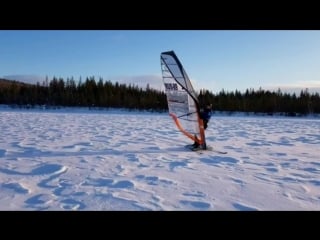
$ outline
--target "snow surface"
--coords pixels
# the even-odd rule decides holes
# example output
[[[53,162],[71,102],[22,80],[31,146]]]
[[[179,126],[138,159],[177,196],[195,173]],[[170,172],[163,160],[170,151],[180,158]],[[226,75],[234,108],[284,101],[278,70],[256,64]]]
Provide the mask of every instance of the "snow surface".
[[[320,210],[320,120],[307,118],[216,116],[212,118],[206,133],[208,145],[229,152],[225,155],[205,150],[202,154],[188,150],[184,146],[191,143],[176,127],[168,114],[107,111],[27,110],[14,110],[1,108],[0,116],[0,210],[179,210]]]

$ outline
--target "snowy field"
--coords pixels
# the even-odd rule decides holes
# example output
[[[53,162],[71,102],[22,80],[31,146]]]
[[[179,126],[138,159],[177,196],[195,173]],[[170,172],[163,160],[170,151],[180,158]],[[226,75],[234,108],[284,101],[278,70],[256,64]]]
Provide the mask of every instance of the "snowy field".
[[[303,118],[255,117],[213,117],[206,132],[208,145],[229,152],[224,155],[208,151],[200,153],[187,150],[184,146],[193,142],[179,132],[168,114],[135,113],[98,111],[84,111],[68,113],[62,110],[51,111],[17,110],[0,109],[0,210],[169,210],[235,210],[320,210],[320,120]]]

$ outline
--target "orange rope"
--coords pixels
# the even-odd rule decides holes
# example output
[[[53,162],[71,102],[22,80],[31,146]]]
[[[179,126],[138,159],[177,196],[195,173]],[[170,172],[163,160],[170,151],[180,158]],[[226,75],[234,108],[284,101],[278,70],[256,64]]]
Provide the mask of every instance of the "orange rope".
[[[200,144],[203,144],[204,142],[204,130],[203,123],[202,119],[199,118],[198,120],[200,125],[200,135],[201,139],[199,139],[193,135],[183,129],[177,117],[177,116],[172,113],[169,113],[169,114],[173,119],[179,130],[188,137],[194,141],[195,141]]]

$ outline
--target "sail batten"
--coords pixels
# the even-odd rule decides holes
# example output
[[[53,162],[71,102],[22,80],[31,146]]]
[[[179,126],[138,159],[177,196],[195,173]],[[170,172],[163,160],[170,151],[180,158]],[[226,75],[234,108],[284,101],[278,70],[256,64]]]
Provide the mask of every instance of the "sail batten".
[[[200,115],[199,103],[196,92],[194,90],[190,80],[188,76],[181,63],[173,51],[166,52],[161,52],[161,63],[162,77],[165,88],[165,91],[167,98],[169,114],[173,119],[175,123],[178,128],[184,135],[193,140],[201,144],[205,143],[205,138],[202,120],[200,118],[199,113]]]

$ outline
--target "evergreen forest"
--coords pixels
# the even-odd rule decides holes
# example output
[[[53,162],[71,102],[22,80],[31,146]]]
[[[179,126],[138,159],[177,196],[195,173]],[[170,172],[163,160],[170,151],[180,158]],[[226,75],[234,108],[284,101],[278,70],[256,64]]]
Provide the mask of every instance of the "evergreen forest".
[[[80,78],[77,82],[72,78],[63,79],[54,77],[51,81],[47,79],[42,83],[30,84],[4,79],[0,79],[0,104],[4,104],[14,107],[26,107],[31,108],[37,106],[44,106],[48,108],[65,107],[116,108],[122,108],[136,110],[144,110],[161,112],[168,110],[165,92],[153,89],[148,86],[144,89],[135,85],[121,84],[117,82],[105,81],[101,78],[97,80],[93,77],[87,77],[84,81]],[[201,89],[198,93],[200,104],[213,103],[213,111],[222,111],[230,113],[237,112],[263,113],[268,115],[279,114],[290,116],[300,116],[320,113],[320,97],[319,93],[309,93],[308,89],[301,89],[300,94],[282,92],[280,89],[274,91],[260,89],[248,89],[244,92],[236,91],[226,91],[222,89],[219,93],[215,94],[211,91],[206,89]]]

